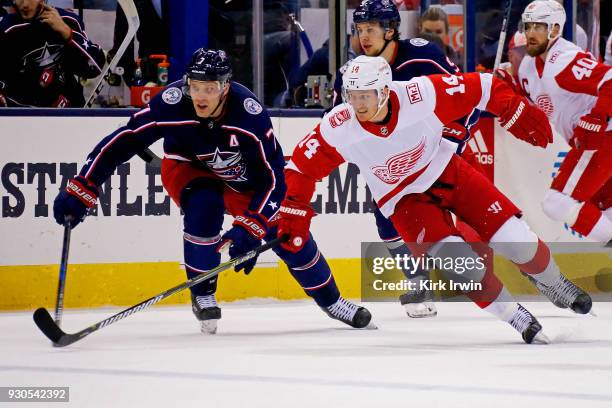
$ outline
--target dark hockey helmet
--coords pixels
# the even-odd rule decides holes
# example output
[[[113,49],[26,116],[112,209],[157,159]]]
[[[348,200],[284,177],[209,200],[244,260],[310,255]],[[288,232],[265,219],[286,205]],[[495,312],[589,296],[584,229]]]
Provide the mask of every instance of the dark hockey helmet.
[[[232,69],[230,61],[225,51],[221,50],[208,49],[200,48],[193,53],[191,60],[186,69],[184,79],[187,86],[187,79],[203,81],[219,81],[222,87],[231,77],[232,73]]]
[[[398,10],[395,4],[392,0],[363,0],[353,13],[353,35],[355,28],[354,24],[374,21],[378,21],[385,30],[391,29],[395,29],[396,35],[399,37],[398,29],[401,21],[401,18]]]

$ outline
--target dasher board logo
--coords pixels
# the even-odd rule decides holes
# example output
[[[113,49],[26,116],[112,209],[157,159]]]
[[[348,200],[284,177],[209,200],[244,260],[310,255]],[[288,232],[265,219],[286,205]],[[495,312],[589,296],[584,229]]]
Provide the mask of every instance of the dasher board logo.
[[[480,164],[493,164],[493,155],[490,151],[484,139],[482,132],[478,129],[469,140],[468,145],[471,150],[476,156]]]

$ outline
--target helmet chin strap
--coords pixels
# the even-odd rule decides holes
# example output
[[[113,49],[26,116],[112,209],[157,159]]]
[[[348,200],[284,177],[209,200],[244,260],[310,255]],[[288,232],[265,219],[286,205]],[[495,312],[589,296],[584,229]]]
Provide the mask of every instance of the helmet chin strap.
[[[375,56],[381,56],[381,55],[386,49],[389,44],[389,43],[393,41],[393,39],[388,40],[384,37],[383,38],[385,42],[385,43],[383,47],[379,53]],[[384,36],[386,36],[386,35],[389,31],[388,27],[385,31]]]
[[[382,49],[381,50],[376,56],[381,56],[381,55],[386,49],[388,45],[391,41],[394,41],[392,40],[388,40],[384,39],[385,43]]]
[[[217,105],[213,111],[211,112],[210,117],[212,119],[214,119],[214,116],[218,109],[221,107],[227,96],[225,95],[223,95],[223,91],[222,90],[222,95]],[[224,90],[225,86],[225,82],[222,87]]]

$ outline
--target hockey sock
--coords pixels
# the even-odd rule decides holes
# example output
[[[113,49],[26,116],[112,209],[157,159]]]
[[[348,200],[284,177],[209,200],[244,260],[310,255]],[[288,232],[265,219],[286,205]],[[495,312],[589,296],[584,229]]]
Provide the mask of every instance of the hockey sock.
[[[184,252],[185,264],[188,280],[200,274],[208,271],[214,268],[220,264],[221,254],[217,252],[217,246],[220,241],[220,236],[207,238],[197,237],[184,232]],[[217,285],[217,277],[214,277],[190,288],[193,294],[197,297],[211,295],[215,293]]]
[[[335,303],[340,298],[340,294],[329,266],[325,258],[319,251],[316,244],[311,237],[302,250],[296,253],[292,253],[281,248],[277,247],[274,251],[287,265],[291,274],[298,282],[308,296],[312,297],[319,306],[325,308]]]
[[[494,301],[483,307],[483,310],[487,311],[501,320],[507,322],[511,321],[516,311],[518,310],[519,306],[513,297],[503,285],[497,297]]]
[[[600,242],[608,242],[612,237],[612,222],[605,213],[601,211],[593,204],[586,202],[579,211],[576,221],[570,228],[592,240]]]
[[[531,276],[538,281],[548,286],[550,286],[557,282],[559,278],[560,272],[559,268],[554,259],[551,255],[550,250],[545,243],[538,239],[536,252],[530,260],[524,263],[518,263],[514,262],[519,268],[523,272]]]
[[[388,251],[392,258],[401,257],[399,258],[404,258],[404,256],[411,257],[411,251],[404,243],[401,239],[398,240],[385,242]],[[415,270],[407,268],[402,268],[402,271],[406,278],[413,281],[418,282],[422,280],[426,280],[429,276],[429,270],[422,268],[420,262]]]
[[[328,264],[324,256],[317,250],[313,259],[309,262],[301,266],[295,267],[290,267],[290,271],[293,276],[300,284],[308,296],[312,297],[320,307],[327,307],[335,303],[339,299],[340,294]]]
[[[551,285],[558,281],[560,273],[559,269],[547,245],[538,238],[536,234],[532,232],[527,224],[516,217],[510,217],[499,229],[493,236],[490,241],[490,246],[496,251],[511,261],[516,265],[525,273],[547,286]]]

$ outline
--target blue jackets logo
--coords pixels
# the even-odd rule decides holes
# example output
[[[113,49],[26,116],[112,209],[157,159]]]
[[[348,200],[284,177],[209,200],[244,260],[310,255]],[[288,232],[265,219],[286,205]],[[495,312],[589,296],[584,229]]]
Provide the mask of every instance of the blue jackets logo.
[[[198,155],[198,159],[206,163],[209,169],[213,171],[220,179],[227,181],[244,181],[248,180],[244,176],[246,167],[242,164],[242,157],[240,152],[233,152],[221,151],[217,148],[214,153]]]

